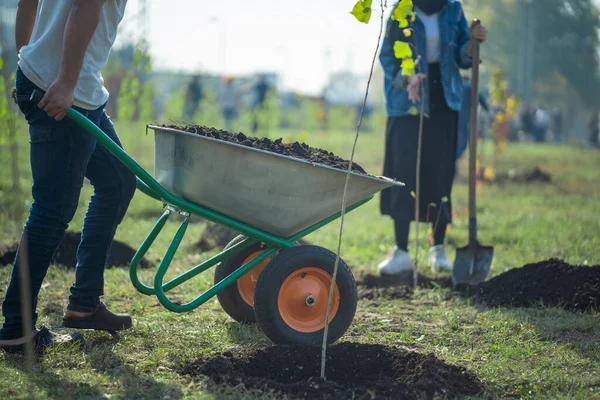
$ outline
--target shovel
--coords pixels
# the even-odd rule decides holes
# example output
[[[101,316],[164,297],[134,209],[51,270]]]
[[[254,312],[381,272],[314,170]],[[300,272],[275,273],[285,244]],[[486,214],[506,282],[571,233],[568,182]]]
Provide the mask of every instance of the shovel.
[[[476,199],[476,171],[477,141],[478,137],[477,132],[478,81],[479,79],[479,42],[474,40],[473,52],[472,77],[471,99],[469,159],[469,242],[467,246],[462,248],[457,249],[455,261],[452,276],[452,282],[455,289],[462,289],[477,285],[484,282],[490,272],[494,251],[493,247],[480,245],[477,238]],[[475,23],[480,23],[476,19]]]

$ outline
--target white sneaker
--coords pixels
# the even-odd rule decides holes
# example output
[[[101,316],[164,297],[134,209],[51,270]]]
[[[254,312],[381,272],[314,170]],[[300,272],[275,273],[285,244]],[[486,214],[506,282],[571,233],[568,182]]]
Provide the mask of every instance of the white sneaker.
[[[394,247],[390,252],[386,259],[378,265],[378,270],[380,275],[398,275],[408,273],[412,274],[414,267],[411,257],[409,252]]]
[[[434,272],[447,271],[452,271],[453,267],[445,252],[444,245],[437,245],[431,248],[429,256],[429,262],[431,267]]]

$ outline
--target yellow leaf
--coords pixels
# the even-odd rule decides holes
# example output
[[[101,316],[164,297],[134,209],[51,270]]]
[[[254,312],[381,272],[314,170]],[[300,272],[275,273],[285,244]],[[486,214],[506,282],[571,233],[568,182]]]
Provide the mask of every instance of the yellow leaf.
[[[353,9],[350,13],[355,16],[355,17],[359,22],[368,24],[370,20],[371,14],[371,10],[372,0],[358,0]]]
[[[409,37],[412,35],[412,31],[408,28],[404,29],[403,32],[404,36],[408,38]]]
[[[402,69],[402,76],[411,76],[415,75],[415,70],[413,69]]]
[[[489,167],[484,169],[484,178],[488,181],[494,181],[496,176],[495,170],[493,168]]]
[[[517,114],[520,103],[518,98],[515,95],[511,96],[507,99],[507,107],[506,107],[508,115],[513,115]]]
[[[402,60],[402,62],[401,67],[403,71],[407,72],[402,74],[404,75],[410,76],[414,75],[415,66],[414,61],[412,58],[406,58]]]
[[[408,58],[412,58],[412,51],[408,43],[399,41],[394,42],[394,53],[396,58],[402,60]]]
[[[392,14],[392,19],[397,21],[400,23],[400,27],[403,28],[408,26],[408,21],[409,17],[414,22],[413,1],[411,0],[400,0],[396,6]]]

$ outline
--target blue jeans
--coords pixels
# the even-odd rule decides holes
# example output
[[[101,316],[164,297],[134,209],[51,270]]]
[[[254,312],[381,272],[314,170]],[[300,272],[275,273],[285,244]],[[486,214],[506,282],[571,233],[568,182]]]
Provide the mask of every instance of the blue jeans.
[[[37,320],[36,306],[39,292],[51,261],[77,208],[84,178],[88,178],[94,189],[85,218],[81,241],[77,253],[77,264],[75,280],[70,289],[68,309],[81,312],[93,312],[99,307],[104,288],[104,272],[106,262],[117,227],[121,223],[136,189],[136,177],[91,136],[69,119],[54,121],[32,101],[19,101],[19,106],[29,124],[31,169],[33,181],[32,191],[33,201],[24,229],[5,299],[2,305],[4,324],[0,334],[1,339],[20,337],[22,333],[22,321],[19,276],[19,266],[21,262],[28,262],[30,281],[30,294],[34,327]],[[92,111],[77,109],[120,145],[119,139],[111,121],[104,111],[104,106]],[[18,70],[16,80],[17,95],[21,98],[27,98],[34,89],[39,89]]]

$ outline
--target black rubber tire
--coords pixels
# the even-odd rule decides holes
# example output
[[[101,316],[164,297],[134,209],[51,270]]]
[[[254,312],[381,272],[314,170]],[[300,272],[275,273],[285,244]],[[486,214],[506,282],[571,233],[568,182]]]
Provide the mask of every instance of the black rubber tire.
[[[224,311],[234,320],[241,323],[256,323],[256,318],[254,308],[244,301],[240,294],[236,283],[234,283],[223,290],[217,293],[217,298]],[[261,250],[262,244],[259,242],[245,249],[236,255],[228,258],[223,261],[216,266],[214,277],[214,283],[216,284],[228,276],[240,267],[246,258],[256,252]],[[246,239],[242,234],[233,239],[224,249],[228,249]]]
[[[281,287],[286,278],[296,271],[308,266],[321,269],[333,276],[336,254],[326,249],[317,246],[303,245],[281,251],[265,268],[259,277],[255,290],[254,307],[257,323],[265,335],[276,344],[310,345],[321,344],[323,339],[324,329],[310,333],[300,332],[290,327],[282,318],[278,306],[278,298]],[[336,281],[341,299],[337,313],[329,325],[328,338],[328,343],[333,343],[342,337],[350,326],[354,318],[357,306],[357,289],[355,280],[351,271],[344,261],[340,259]]]

